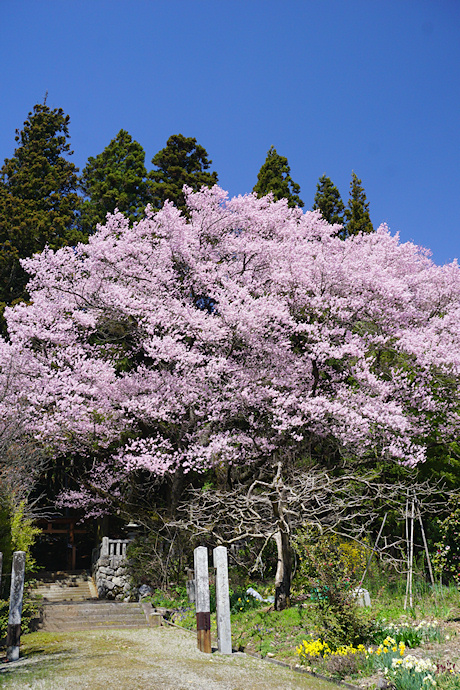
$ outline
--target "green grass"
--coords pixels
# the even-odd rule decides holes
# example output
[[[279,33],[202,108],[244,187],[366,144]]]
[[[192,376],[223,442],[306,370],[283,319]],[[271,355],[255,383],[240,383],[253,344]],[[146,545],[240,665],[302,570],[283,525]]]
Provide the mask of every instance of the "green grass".
[[[281,612],[273,611],[267,608],[234,614],[232,618],[232,637],[234,646],[243,651],[255,652],[265,656],[269,653],[275,654],[276,658],[290,662],[297,662],[296,648],[313,628],[313,620],[311,608],[292,607]]]

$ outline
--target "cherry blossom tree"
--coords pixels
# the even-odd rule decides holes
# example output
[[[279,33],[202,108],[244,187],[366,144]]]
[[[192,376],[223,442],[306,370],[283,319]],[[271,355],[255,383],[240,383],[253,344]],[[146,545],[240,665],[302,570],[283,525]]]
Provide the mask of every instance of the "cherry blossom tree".
[[[287,201],[252,194],[230,198],[217,186],[194,193],[185,189],[188,213],[184,215],[168,201],[157,213],[147,206],[144,219],[132,224],[117,211],[90,238],[88,243],[39,254],[22,262],[31,277],[28,289],[33,302],[6,309],[9,339],[0,346],[0,374],[4,379],[12,366],[16,369],[8,403],[28,406],[29,430],[54,453],[79,453],[92,466],[99,498],[112,494],[121,477],[136,474],[173,477],[178,501],[182,479],[189,471],[200,472],[212,467],[281,461],[284,456],[305,458],[315,454],[316,465],[327,446],[342,460],[395,461],[411,466],[425,460],[425,437],[455,438],[459,428],[457,380],[460,364],[460,272],[456,262],[440,267],[431,262],[428,252],[411,243],[402,243],[383,224],[376,232],[338,239],[339,226],[326,224],[319,212],[288,207]],[[72,497],[81,503],[88,500],[87,487]]]

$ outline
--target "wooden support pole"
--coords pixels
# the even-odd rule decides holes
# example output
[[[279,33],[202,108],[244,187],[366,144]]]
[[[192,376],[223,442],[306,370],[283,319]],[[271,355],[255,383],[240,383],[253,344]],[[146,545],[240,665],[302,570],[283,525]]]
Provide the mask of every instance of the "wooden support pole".
[[[213,562],[216,569],[216,610],[218,641],[218,650],[223,654],[232,654],[231,626],[230,617],[230,605],[228,575],[228,567],[227,548],[223,546],[219,546],[213,549]]]
[[[435,588],[435,584],[429,552],[426,538],[422,520],[420,509],[417,502],[417,513],[421,530],[428,567],[429,571],[430,579],[433,589],[433,596],[436,605],[437,603],[436,592]]]
[[[26,554],[22,551],[17,551],[13,555],[10,596],[8,625],[7,630],[7,657],[8,661],[17,661],[19,657],[23,596]]]
[[[413,497],[411,502],[410,525],[410,534],[408,554],[408,569],[405,600],[404,605],[405,611],[409,600],[409,608],[413,607],[412,585],[413,579],[413,566],[414,544],[414,528],[415,506],[414,498]],[[407,507],[408,509],[408,502]]]
[[[405,516],[405,525],[406,547],[407,570],[406,577],[406,589],[404,603],[404,610],[408,609],[407,608],[408,597],[409,585],[409,553],[410,549],[409,542],[409,504],[408,497],[406,501]]]
[[[197,631],[197,645],[199,650],[205,653],[212,653],[211,641],[209,580],[208,565],[208,552],[206,547],[201,546],[194,549],[194,563],[196,594],[196,609]]]

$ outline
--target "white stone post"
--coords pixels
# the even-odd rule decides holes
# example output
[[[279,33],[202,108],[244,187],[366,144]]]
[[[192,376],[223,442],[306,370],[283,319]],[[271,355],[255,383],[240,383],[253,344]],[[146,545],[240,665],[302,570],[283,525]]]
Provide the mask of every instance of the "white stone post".
[[[228,567],[227,548],[223,546],[219,546],[213,549],[213,562],[216,569],[216,611],[218,639],[218,649],[223,654],[232,654],[232,648],[230,610],[229,586],[228,581]]]
[[[101,557],[104,557],[109,556],[109,537],[102,537],[102,542]]]
[[[210,617],[209,573],[208,572],[208,552],[206,547],[201,546],[194,549],[194,563],[196,594],[197,643],[198,649],[203,652],[207,653],[211,653],[212,649],[211,644]]]
[[[21,630],[21,618],[22,610],[26,554],[22,551],[18,551],[13,554],[10,596],[8,625],[7,630],[7,657],[8,661],[15,661],[19,659],[20,636]]]

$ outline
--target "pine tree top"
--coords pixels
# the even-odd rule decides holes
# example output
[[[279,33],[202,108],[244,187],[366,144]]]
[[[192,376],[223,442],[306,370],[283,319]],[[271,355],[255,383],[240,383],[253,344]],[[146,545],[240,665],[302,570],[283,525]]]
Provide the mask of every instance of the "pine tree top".
[[[104,222],[108,212],[113,213],[116,208],[126,214],[132,220],[136,220],[142,213],[150,200],[150,185],[147,171],[145,167],[145,152],[141,144],[134,140],[126,130],[121,129],[116,136],[103,151],[95,157],[89,157],[88,162],[83,171],[80,181],[80,187],[86,198],[82,205],[81,224],[89,232],[94,231],[96,224]]]
[[[346,227],[346,232],[348,236],[360,233],[370,233],[374,231],[373,225],[370,218],[369,209],[369,204],[366,199],[366,195],[361,181],[352,170],[352,179],[350,185],[350,192],[348,204],[345,211]]]
[[[15,141],[19,144],[10,160],[6,158],[0,172],[1,178],[8,192],[18,198],[24,200],[32,200],[40,204],[43,209],[48,210],[54,206],[54,202],[60,194],[76,193],[78,168],[65,157],[73,154],[68,143],[69,133],[68,127],[70,118],[60,108],[52,110],[44,104],[37,104],[29,114],[22,131],[16,130]]]
[[[22,130],[16,130],[15,139],[17,146],[12,157],[5,160],[0,173],[0,302],[9,304],[26,297],[27,276],[18,259],[28,257],[47,246],[54,249],[83,240],[85,236],[76,229],[76,217],[80,199],[77,193],[78,169],[68,158],[72,153],[69,142],[69,118],[61,108],[51,109],[45,103],[34,105],[33,111],[29,113]]]
[[[343,224],[344,220],[343,215],[345,207],[338,189],[333,183],[330,178],[323,174],[319,179],[313,205],[313,210],[320,210],[323,218],[330,224]]]
[[[258,174],[258,179],[256,184],[253,189],[259,198],[272,192],[274,200],[287,199],[289,207],[293,207],[298,206],[303,207],[304,203],[298,195],[300,191],[300,186],[292,180],[287,158],[279,155],[272,145],[267,153],[267,157]]]
[[[208,157],[206,149],[197,143],[196,139],[192,137],[186,137],[180,133],[169,137],[165,148],[159,151],[152,159],[152,163],[157,169],[150,172],[149,176],[152,181],[152,190],[153,204],[155,208],[161,208],[166,200],[173,201],[183,212],[186,208],[185,198],[182,191],[184,184],[198,192],[203,186],[211,187],[218,183],[217,172],[207,172],[213,162]]]

